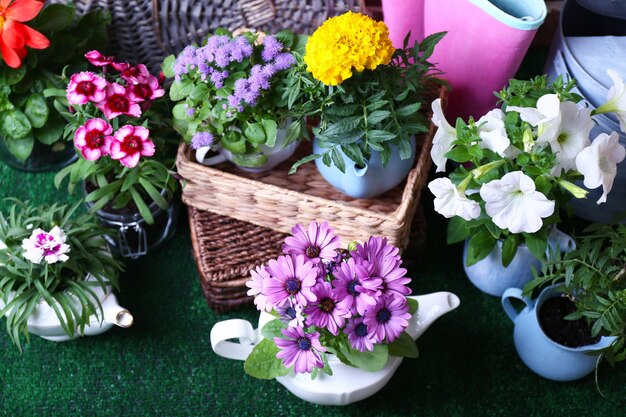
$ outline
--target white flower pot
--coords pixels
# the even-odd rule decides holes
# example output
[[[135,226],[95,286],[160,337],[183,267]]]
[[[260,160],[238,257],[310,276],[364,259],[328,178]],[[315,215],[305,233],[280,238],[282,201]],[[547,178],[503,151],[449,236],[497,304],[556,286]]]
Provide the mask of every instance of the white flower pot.
[[[316,404],[329,405],[346,405],[366,398],[378,392],[391,378],[404,358],[390,356],[387,363],[381,371],[371,372],[343,364],[334,355],[327,355],[333,373],[332,377],[320,372],[314,381],[309,374],[289,374],[276,380],[299,398]],[[254,329],[248,321],[237,319],[226,320],[215,324],[211,331],[211,344],[215,353],[228,359],[245,360],[262,337],[260,329],[275,317],[262,311],[259,320],[258,328]],[[427,295],[412,297],[420,303],[418,310],[409,321],[409,325],[406,331],[416,341],[435,320],[458,307],[461,302],[457,296],[448,292],[439,292]],[[238,342],[232,342],[228,339],[238,339]]]
[[[133,322],[133,317],[130,312],[119,305],[116,297],[112,292],[110,285],[105,292],[101,287],[95,286],[90,289],[97,295],[97,301],[101,302],[103,314],[99,309],[90,318],[90,322],[84,327],[84,331],[82,334],[77,327],[73,337],[68,336],[53,309],[45,300],[41,300],[35,308],[27,322],[28,332],[48,340],[58,342],[71,340],[72,338],[86,335],[91,336],[100,334],[108,330],[115,325],[125,328],[130,327]],[[69,292],[68,294],[77,309],[81,309],[81,301]],[[4,308],[5,304],[0,298],[0,309]],[[87,280],[96,281],[92,276],[88,276]],[[97,305],[96,300],[92,298],[92,302]],[[9,296],[8,302],[13,298]]]

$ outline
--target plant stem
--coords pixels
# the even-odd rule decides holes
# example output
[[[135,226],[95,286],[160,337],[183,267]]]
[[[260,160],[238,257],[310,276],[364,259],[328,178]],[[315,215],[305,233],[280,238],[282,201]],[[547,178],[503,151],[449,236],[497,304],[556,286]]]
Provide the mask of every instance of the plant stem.
[[[618,281],[624,277],[625,275],[626,277],[626,263],[622,268],[615,276],[612,280],[614,283]]]

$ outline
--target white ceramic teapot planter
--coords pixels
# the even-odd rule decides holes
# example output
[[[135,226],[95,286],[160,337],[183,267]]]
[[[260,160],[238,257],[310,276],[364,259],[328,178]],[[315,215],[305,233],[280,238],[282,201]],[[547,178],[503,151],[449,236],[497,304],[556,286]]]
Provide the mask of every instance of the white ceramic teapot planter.
[[[98,308],[95,314],[91,315],[89,323],[84,328],[84,332],[81,334],[77,328],[73,337],[84,336],[82,335],[93,336],[105,332],[115,325],[125,328],[130,327],[133,322],[133,317],[130,312],[119,305],[116,297],[109,285],[106,292],[100,287],[95,287],[91,288],[97,297],[102,306],[103,317],[101,317],[101,312]],[[57,316],[52,308],[46,301],[42,300],[35,308],[27,321],[27,325],[29,333],[39,336],[47,340],[58,342],[67,341],[73,339],[64,330]],[[80,308],[81,304],[79,300],[70,293],[67,293],[77,307]],[[0,309],[4,308],[4,302],[0,299]],[[87,280],[95,280],[88,276]]]
[[[380,371],[370,372],[344,364],[332,355],[327,355],[330,366],[333,372],[332,376],[320,372],[316,379],[312,380],[309,374],[290,374],[276,380],[299,398],[314,403],[324,405],[346,405],[366,398],[378,392],[391,378],[403,359],[399,357],[389,357],[387,364]],[[256,344],[262,340],[260,329],[275,317],[262,311],[259,320],[258,328],[254,329],[248,321],[237,319],[226,320],[215,324],[210,333],[212,349],[219,355],[230,359],[245,360]],[[419,304],[418,310],[409,321],[407,333],[416,341],[435,320],[458,307],[461,302],[457,296],[448,292],[440,292],[426,295],[409,297],[417,300]],[[229,339],[239,339],[237,343]]]

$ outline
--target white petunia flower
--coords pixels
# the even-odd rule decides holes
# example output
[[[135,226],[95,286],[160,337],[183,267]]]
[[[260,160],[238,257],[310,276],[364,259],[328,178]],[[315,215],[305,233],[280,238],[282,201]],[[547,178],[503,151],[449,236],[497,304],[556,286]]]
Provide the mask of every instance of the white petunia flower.
[[[599,204],[606,202],[607,196],[611,189],[617,172],[617,164],[623,161],[626,155],[626,151],[623,146],[619,142],[619,136],[616,132],[612,132],[610,136],[605,133],[601,133],[592,141],[591,145],[583,150],[576,158],[576,167],[578,171],[584,175],[584,185],[590,189],[595,189],[602,185],[603,189],[603,194],[597,202]]]
[[[557,174],[559,174],[561,169],[567,171],[575,169],[575,161],[578,154],[585,148],[590,145],[589,135],[594,125],[593,119],[591,117],[591,110],[586,108],[580,108],[573,102],[568,101],[560,104],[561,120],[558,135],[554,141],[550,142],[551,149],[556,155],[558,164],[557,169]]]
[[[527,122],[533,126],[537,126],[539,135],[537,142],[552,142],[556,140],[560,132],[561,120],[561,102],[556,94],[547,94],[538,99],[536,108],[528,107],[508,106],[506,111],[514,111],[519,113],[522,120]]]
[[[61,228],[55,226],[49,233],[39,228],[34,230],[29,238],[23,240],[22,247],[24,250],[23,256],[30,261],[36,264],[40,264],[44,260],[50,264],[58,262],[66,262],[69,258],[66,254],[70,252],[70,246],[65,243],[66,236]]]
[[[507,229],[512,233],[534,233],[541,229],[543,223],[543,219],[553,214],[555,207],[555,202],[547,199],[546,196],[536,190],[535,184],[532,179],[519,170],[505,175],[499,180],[494,180],[482,186],[480,190],[480,196],[485,202],[485,210],[499,228]]]
[[[478,134],[481,139],[479,144],[481,148],[489,149],[503,157],[507,156],[507,151],[510,145],[510,140],[507,135],[504,122],[505,114],[499,109],[493,109],[479,119],[476,123],[479,127]]]
[[[607,102],[595,110],[595,114],[611,113],[615,113],[620,122],[620,129],[626,134],[626,85],[618,72],[612,69],[607,69],[607,73],[611,77],[613,84],[607,94]]]
[[[452,144],[456,139],[456,130],[447,121],[443,113],[441,105],[441,99],[437,99],[432,102],[431,107],[433,112],[432,119],[432,123],[438,128],[433,139],[433,143],[431,151],[431,157],[436,167],[436,172],[444,172],[447,159],[444,155],[452,149]]]
[[[435,196],[434,205],[436,211],[447,218],[458,216],[468,221],[479,217],[481,210],[479,204],[475,201],[468,199],[463,192],[458,189],[448,178],[439,178],[430,182],[428,187]]]

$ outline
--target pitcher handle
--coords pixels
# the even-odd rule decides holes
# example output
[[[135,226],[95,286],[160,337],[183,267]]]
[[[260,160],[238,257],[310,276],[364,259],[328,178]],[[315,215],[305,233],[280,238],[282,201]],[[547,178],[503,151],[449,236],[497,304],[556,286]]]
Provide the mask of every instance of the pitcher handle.
[[[531,308],[533,303],[531,299],[522,295],[522,290],[518,288],[509,288],[503,293],[501,301],[503,308],[510,319],[514,322],[518,318],[519,313],[516,309],[511,302],[511,298],[517,299],[525,303],[528,308]]]
[[[564,253],[570,252],[576,249],[576,244],[574,239],[569,235],[561,231],[556,228],[549,234],[548,240],[551,246],[554,250],[558,246],[561,252]]]
[[[204,165],[209,166],[218,164],[227,160],[226,156],[216,148],[209,146],[203,146],[196,149],[195,155],[197,162],[198,162]],[[211,151],[217,151],[220,152],[210,158],[205,158],[206,154]]]
[[[245,360],[252,351],[255,345],[256,337],[256,332],[250,322],[239,319],[232,319],[216,323],[211,330],[210,335],[211,345],[214,352],[219,355],[228,359]],[[240,339],[238,343],[229,341],[229,339],[236,339]]]

